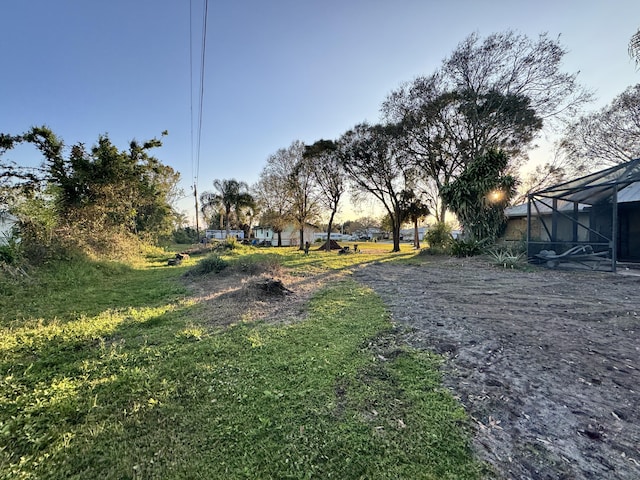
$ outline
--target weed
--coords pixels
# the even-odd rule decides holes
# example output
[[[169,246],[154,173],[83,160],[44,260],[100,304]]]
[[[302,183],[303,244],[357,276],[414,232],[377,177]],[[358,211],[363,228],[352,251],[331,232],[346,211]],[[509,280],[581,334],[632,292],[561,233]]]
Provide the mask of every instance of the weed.
[[[504,269],[509,268],[513,269],[522,266],[525,254],[521,252],[515,252],[509,249],[498,249],[496,250],[492,250],[488,252],[489,257],[490,257],[495,265],[501,265]]]

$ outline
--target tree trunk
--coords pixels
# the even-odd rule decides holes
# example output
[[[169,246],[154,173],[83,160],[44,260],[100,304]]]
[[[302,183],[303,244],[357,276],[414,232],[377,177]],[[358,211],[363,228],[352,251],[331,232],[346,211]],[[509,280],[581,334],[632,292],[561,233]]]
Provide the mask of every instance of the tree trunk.
[[[230,217],[230,209],[226,209],[225,212],[225,218],[226,234],[226,238],[228,239],[230,235],[230,227],[229,223]]]
[[[416,249],[420,249],[419,229],[418,228],[418,221],[417,217],[414,221],[414,246]]]
[[[445,202],[441,202],[440,213],[439,218],[437,218],[438,221],[442,223],[445,223],[446,207],[447,206],[443,203]]]
[[[393,249],[392,252],[400,252],[400,227],[401,227],[398,215],[395,215],[391,218],[392,224]]]
[[[333,221],[335,213],[335,211],[332,211],[328,224],[327,235],[326,251],[330,253],[331,248],[330,241],[330,236],[332,228]]]
[[[304,250],[304,229],[302,226],[299,231],[299,237],[300,241],[299,244],[299,250]]]
[[[282,233],[283,232],[279,231],[277,233],[277,238],[278,238],[277,242],[277,246],[280,247],[282,246]]]

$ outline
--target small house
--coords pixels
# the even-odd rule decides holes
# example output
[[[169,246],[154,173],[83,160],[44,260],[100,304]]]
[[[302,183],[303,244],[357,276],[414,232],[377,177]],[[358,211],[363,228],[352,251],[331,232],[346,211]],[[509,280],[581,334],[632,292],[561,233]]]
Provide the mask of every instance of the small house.
[[[257,226],[253,228],[255,243],[259,245],[265,245],[278,246],[278,233],[274,231],[271,226]],[[280,234],[281,242],[281,246],[291,246],[300,247],[300,231],[298,227],[290,222]],[[304,242],[314,243],[314,235],[320,230],[315,226],[310,224],[306,224],[303,232]]]
[[[227,237],[227,230],[206,230],[205,235],[208,239],[225,240]],[[235,238],[239,240],[243,240],[245,236],[244,230],[230,230],[228,237]]]

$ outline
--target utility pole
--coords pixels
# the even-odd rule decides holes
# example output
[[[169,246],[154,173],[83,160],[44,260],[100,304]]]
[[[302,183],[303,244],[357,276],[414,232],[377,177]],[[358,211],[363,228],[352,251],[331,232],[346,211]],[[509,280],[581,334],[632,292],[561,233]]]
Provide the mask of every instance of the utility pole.
[[[198,202],[197,189],[197,185],[194,181],[193,189],[194,193],[195,205],[195,214],[196,226],[196,230],[198,241],[199,242],[200,241],[199,224],[199,209]]]

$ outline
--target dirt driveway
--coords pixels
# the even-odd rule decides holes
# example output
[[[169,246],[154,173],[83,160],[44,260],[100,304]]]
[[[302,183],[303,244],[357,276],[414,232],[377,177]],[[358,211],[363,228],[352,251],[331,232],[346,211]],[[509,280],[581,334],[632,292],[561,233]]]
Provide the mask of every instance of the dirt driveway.
[[[640,277],[598,272],[538,270],[531,272],[504,270],[479,260],[440,259],[434,256],[418,266],[383,263],[369,265],[354,272],[355,279],[371,286],[387,303],[397,324],[407,327],[406,341],[415,347],[428,349],[445,355],[445,383],[465,406],[478,426],[474,445],[480,455],[494,466],[499,479],[640,479]]]

